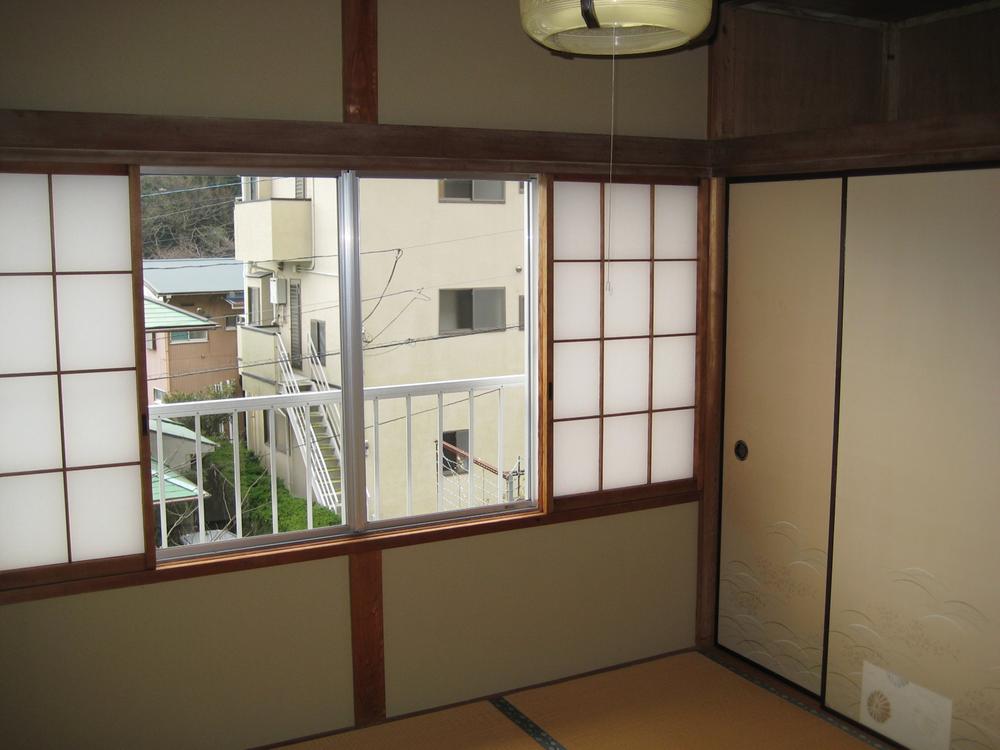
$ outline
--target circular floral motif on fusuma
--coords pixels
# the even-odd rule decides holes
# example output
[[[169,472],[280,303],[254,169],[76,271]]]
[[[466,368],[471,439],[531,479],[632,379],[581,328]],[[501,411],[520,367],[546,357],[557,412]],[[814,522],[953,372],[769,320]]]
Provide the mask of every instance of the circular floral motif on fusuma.
[[[866,703],[868,712],[872,719],[879,723],[883,723],[889,719],[891,715],[891,704],[888,698],[879,690],[873,690],[869,695]]]

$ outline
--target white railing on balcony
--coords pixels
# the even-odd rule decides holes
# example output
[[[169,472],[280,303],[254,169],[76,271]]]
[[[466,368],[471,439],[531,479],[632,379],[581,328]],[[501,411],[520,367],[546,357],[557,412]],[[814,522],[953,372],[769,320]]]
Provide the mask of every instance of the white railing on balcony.
[[[340,508],[330,508],[314,491],[313,476],[323,464],[318,450],[305,453],[305,498],[293,498],[305,505],[304,517],[297,528],[281,528],[279,509],[279,478],[277,413],[284,413],[294,428],[296,415],[308,414],[310,408],[328,401],[340,401],[340,391],[308,392],[302,393],[149,405],[151,429],[155,432],[156,449],[151,468],[159,533],[158,546],[162,550],[179,545],[221,543],[285,531],[304,532],[341,525],[343,517]],[[165,464],[163,423],[166,419],[191,421],[193,437],[190,462],[172,466]],[[228,439],[232,446],[233,465],[230,477],[213,460],[210,473],[205,466],[204,445],[206,428],[212,430],[211,438],[218,446]],[[269,483],[269,508],[247,507],[253,489],[260,481]],[[245,522],[255,514],[269,518],[265,528],[245,529]],[[334,512],[324,523],[316,523],[314,503]],[[251,459],[244,460],[245,453],[265,445],[262,436],[265,421],[270,437],[265,447]],[[249,470],[247,461],[261,462],[264,466],[254,467],[255,480],[242,475]],[[296,445],[287,446],[288,457],[301,447],[304,436],[296,434]],[[210,478],[215,489],[212,493],[206,489]]]
[[[154,486],[154,509],[160,531],[158,541],[162,557],[177,557],[269,542],[267,536],[280,533],[288,540],[349,531],[343,513],[344,497],[317,522],[315,507],[326,506],[313,480],[325,464],[310,435],[309,415],[313,408],[339,415],[343,394],[338,388],[264,396],[149,405],[149,416],[157,444],[151,468]],[[416,514],[424,519],[510,510],[529,505],[525,467],[521,456],[504,459],[504,393],[525,386],[524,375],[365,388],[363,394],[373,421],[366,426],[371,436],[366,458],[374,468],[366,499],[371,526],[400,524]],[[405,402],[405,461],[402,466],[388,464],[380,442],[380,410],[395,399]],[[464,475],[449,475],[442,436],[446,409],[468,409],[469,447],[449,454],[473,468]],[[477,398],[496,393],[497,419],[495,465],[477,457],[474,438],[488,436],[476,428]],[[165,463],[164,440],[163,425],[167,419],[189,423],[192,434],[190,459],[175,467]],[[414,457],[434,448],[434,473],[424,472],[419,490],[437,495],[436,507],[422,507],[414,513]],[[405,512],[382,516],[383,495],[380,469],[382,465],[405,480],[405,496],[392,497],[395,508],[405,506]],[[417,448],[413,426],[412,399],[435,397],[437,414],[435,435],[425,425]],[[291,456],[304,445],[311,447],[303,454],[305,499],[289,492],[295,485]],[[287,414],[296,444],[286,446],[280,461],[276,414]],[[252,487],[262,483],[268,488],[260,508],[249,508]],[[227,440],[233,447],[231,466],[220,472],[219,457]],[[289,503],[299,510],[294,525],[286,517]],[[211,459],[204,450],[206,438],[216,443]],[[444,404],[448,394],[468,397]],[[254,528],[246,525],[253,512],[257,512]],[[262,431],[266,422],[270,438],[265,444]],[[286,505],[279,509],[279,494]],[[494,466],[512,467],[501,472]],[[257,450],[252,460],[244,456]]]
[[[339,474],[342,457],[340,453],[338,436],[332,432],[324,436],[318,436],[311,421],[312,405],[289,407],[284,410],[291,425],[296,442],[304,464],[312,467],[309,480],[317,501],[323,506],[342,514],[343,508],[339,483],[331,474],[327,460],[322,450],[323,442],[327,442],[334,448],[337,464],[335,468]],[[291,362],[280,336],[276,336],[277,361],[282,378],[283,387],[286,393],[297,394],[301,392],[298,381],[291,367]],[[325,414],[321,406],[320,413]]]

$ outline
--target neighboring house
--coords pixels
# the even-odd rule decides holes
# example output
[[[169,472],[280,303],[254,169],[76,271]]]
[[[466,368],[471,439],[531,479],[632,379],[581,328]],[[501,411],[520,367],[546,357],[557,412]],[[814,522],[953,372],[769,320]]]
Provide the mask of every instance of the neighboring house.
[[[163,453],[163,463],[169,470],[182,471],[193,467],[198,451],[196,433],[176,420],[163,418],[150,420],[149,433],[152,467],[155,472],[159,465],[159,446],[162,441]],[[200,440],[201,454],[211,453],[216,449],[217,443],[203,435]],[[161,431],[162,422],[162,438],[158,435]]]
[[[180,375],[190,369],[192,358],[191,352],[209,347],[209,336],[220,327],[210,319],[178,308],[147,296],[144,300],[144,321],[146,348],[147,396],[150,403],[162,401],[165,395],[172,390],[184,391],[177,383],[186,383],[199,376],[188,376]]]
[[[461,179],[368,179],[361,182],[361,283],[365,388],[525,374],[525,200],[523,182]],[[246,325],[239,331],[241,374],[247,396],[340,387],[336,180],[328,178],[244,178],[244,199],[235,206],[236,258],[246,262]],[[476,392],[471,472],[469,390],[443,393],[439,427],[436,395],[380,398],[377,421],[371,399],[366,404],[366,445],[370,517],[389,518],[505,502],[524,497],[523,471],[527,461],[525,387],[506,387],[502,399],[495,388]],[[313,440],[320,443],[333,485],[339,491],[339,417],[335,409],[324,416],[315,408],[310,419],[291,425],[294,415],[276,414],[277,471],[296,494],[305,495],[305,465],[301,446]],[[270,430],[261,411],[248,419],[248,445],[262,455],[269,451]]]
[[[226,258],[147,259],[143,261],[143,278],[146,294],[179,309],[207,319],[217,325],[210,329],[175,330],[157,339],[166,342],[164,355],[170,377],[154,385],[162,392],[193,392],[238,379],[236,363],[236,326],[243,309],[243,262]]]

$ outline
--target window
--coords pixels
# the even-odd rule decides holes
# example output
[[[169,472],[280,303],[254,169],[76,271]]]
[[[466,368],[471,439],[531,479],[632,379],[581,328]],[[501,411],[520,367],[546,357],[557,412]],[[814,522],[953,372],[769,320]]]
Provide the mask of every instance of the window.
[[[554,495],[568,495],[691,478],[694,474],[697,254],[697,187],[680,185],[614,184],[560,181],[554,185],[553,374],[553,431]]]
[[[440,181],[439,198],[440,202],[467,202],[490,203],[503,203],[505,199],[505,182],[497,180],[449,179],[445,179]]]
[[[163,402],[168,394],[162,389],[154,387],[152,390],[154,399],[157,402]]]
[[[320,364],[325,366],[327,361],[326,340],[326,321],[314,319],[310,321],[310,339],[319,360]]]
[[[191,331],[174,331],[170,332],[170,343],[173,344],[185,343],[208,342],[208,331],[204,330],[193,330]]]
[[[302,359],[301,312],[301,282],[293,279],[289,285],[289,324],[291,366],[297,369],[302,369]]]
[[[137,357],[142,354],[142,340],[133,327],[134,300],[142,295],[142,283],[133,275],[130,229],[130,178],[124,174],[4,174],[0,174],[0,280],[0,304],[6,319],[19,321],[0,332],[4,354],[0,366],[0,404],[6,429],[0,431],[0,571],[46,565],[74,567],[100,558],[120,558],[106,564],[107,572],[143,569],[144,542],[143,509],[150,496],[142,480],[137,388],[146,393],[146,384],[137,382]],[[100,337],[94,337],[94,321],[100,321]]]
[[[225,330],[230,331],[236,330],[238,326],[240,317],[238,314],[224,316],[224,324]]]
[[[246,308],[246,321],[247,325],[254,326],[260,325],[260,314],[261,308],[260,291],[260,287],[251,285],[247,287]]]
[[[145,334],[146,350],[156,350],[156,332],[149,332]]]
[[[443,432],[441,437],[442,443],[442,472],[451,475],[468,473],[468,463],[469,433],[468,428]]]
[[[443,334],[473,331],[488,331],[505,329],[505,296],[506,288],[451,289],[441,289],[439,295],[439,333]]]

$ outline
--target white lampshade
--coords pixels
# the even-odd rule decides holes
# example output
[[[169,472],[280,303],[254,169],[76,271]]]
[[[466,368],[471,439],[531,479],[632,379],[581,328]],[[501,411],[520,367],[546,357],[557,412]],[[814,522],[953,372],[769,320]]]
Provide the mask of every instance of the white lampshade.
[[[557,51],[586,55],[625,55],[655,52],[682,46],[704,31],[711,19],[713,0],[592,0],[593,14],[600,26],[588,29],[580,0],[520,0],[521,22],[526,33],[544,46]]]

